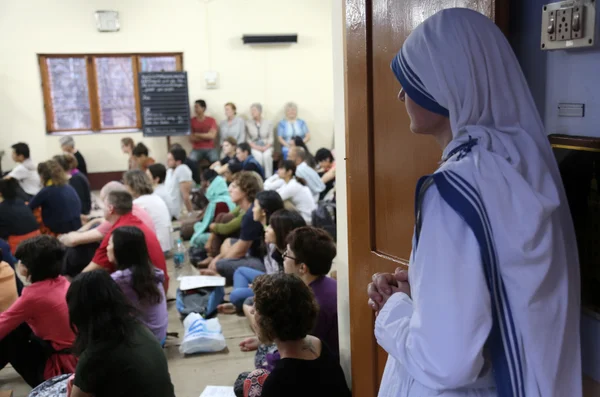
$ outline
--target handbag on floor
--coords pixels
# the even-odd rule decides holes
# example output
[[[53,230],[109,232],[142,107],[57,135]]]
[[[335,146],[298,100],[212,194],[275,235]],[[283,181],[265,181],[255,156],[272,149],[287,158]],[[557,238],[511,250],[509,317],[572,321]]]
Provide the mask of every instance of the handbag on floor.
[[[225,292],[223,287],[208,287],[204,288],[201,288],[183,291],[178,288],[176,295],[176,308],[183,318],[192,313],[196,313],[207,319],[214,317],[217,313],[217,306],[223,302]]]

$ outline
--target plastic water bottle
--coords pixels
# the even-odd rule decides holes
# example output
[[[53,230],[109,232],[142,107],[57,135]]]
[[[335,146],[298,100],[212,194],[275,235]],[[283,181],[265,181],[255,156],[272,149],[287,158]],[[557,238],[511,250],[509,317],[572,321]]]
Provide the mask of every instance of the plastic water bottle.
[[[176,273],[176,276],[179,277],[181,272],[182,267],[183,268],[186,261],[186,250],[184,245],[181,239],[178,239],[176,245],[174,255],[174,261]]]

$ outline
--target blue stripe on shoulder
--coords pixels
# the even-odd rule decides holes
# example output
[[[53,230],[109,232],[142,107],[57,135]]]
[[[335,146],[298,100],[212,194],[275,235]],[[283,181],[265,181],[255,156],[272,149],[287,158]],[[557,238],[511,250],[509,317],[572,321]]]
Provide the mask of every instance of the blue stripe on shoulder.
[[[448,205],[456,211],[472,230],[479,244],[484,268],[484,272],[491,298],[493,325],[489,336],[488,345],[491,351],[494,374],[499,397],[525,397],[524,386],[520,356],[514,324],[501,277],[497,265],[497,258],[492,237],[491,229],[485,208],[479,195],[471,185],[457,174],[451,171],[442,171],[433,175],[436,186],[441,196]]]

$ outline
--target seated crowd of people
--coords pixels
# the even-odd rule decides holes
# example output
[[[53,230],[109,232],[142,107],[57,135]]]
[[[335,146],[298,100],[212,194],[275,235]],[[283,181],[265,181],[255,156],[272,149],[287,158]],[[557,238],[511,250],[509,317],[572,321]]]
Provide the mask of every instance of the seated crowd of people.
[[[295,118],[297,109],[291,103],[287,108],[287,123],[280,123],[282,146],[287,149],[275,176],[267,164],[273,159],[272,146],[266,143],[272,125],[262,119],[260,104],[252,105],[252,122],[239,124],[233,103],[226,104],[228,119],[221,124],[223,159],[205,141],[192,134],[194,150],[188,156],[182,145],[171,145],[164,165],[152,158],[146,145],[124,138],[121,149],[130,156],[128,168],[121,181],[108,182],[98,193],[103,216],[90,216],[94,206],[85,161],[71,137],[60,139],[62,154],[35,165],[25,142],[12,145],[15,167],[0,180],[0,369],[10,363],[32,388],[58,375],[73,374],[69,381],[70,396],[174,396],[174,390],[162,346],[166,343],[168,319],[167,296],[170,279],[166,264],[173,247],[173,219],[189,227],[190,254],[202,258],[194,263],[201,275],[222,275],[233,288],[227,301],[218,306],[218,313],[245,315],[256,336],[241,341],[241,351],[256,351],[255,367],[237,377],[235,394],[239,396],[321,395],[350,396],[339,363],[336,280],[329,275],[336,252],[335,241],[327,231],[311,225],[314,210],[334,187],[335,167],[331,151],[321,148],[314,158],[304,144],[310,136],[305,123]],[[195,126],[214,140],[216,123],[205,115],[206,103],[197,101]],[[304,376],[319,378],[318,384],[304,382]],[[305,138],[293,134],[297,125]]]

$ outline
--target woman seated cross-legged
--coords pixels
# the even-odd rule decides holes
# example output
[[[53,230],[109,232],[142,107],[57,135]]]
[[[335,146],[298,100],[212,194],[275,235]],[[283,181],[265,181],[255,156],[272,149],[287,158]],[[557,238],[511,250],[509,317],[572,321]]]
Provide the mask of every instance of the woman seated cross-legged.
[[[149,259],[147,246],[143,232],[139,228],[131,226],[123,226],[114,230],[110,238],[107,248],[107,254],[110,261],[116,264],[117,271],[110,274],[130,301],[136,308],[139,314],[138,319],[149,328],[162,345],[165,341],[168,323],[168,317],[164,287],[165,276],[163,271],[153,266]]]
[[[70,283],[59,274],[65,250],[56,238],[46,235],[41,235],[22,242],[15,253],[19,261],[16,272],[26,286],[21,295],[9,308],[0,315],[0,369],[9,362],[31,387],[35,387],[44,381],[55,376],[74,372],[78,360],[69,352],[75,338],[69,322],[69,315],[65,297]]]
[[[279,176],[284,182],[283,186],[279,187],[277,190],[284,202],[287,201],[301,214],[307,223],[310,223],[312,219],[312,213],[316,208],[316,204],[312,192],[303,179],[296,176],[296,166],[294,162],[290,160],[286,160],[281,163],[278,173]]]
[[[55,155],[53,158],[63,169],[65,173],[65,177],[68,181],[69,185],[74,188],[81,202],[81,213],[85,215],[89,214],[92,206],[91,191],[89,181],[84,173],[79,171],[77,159],[71,154]]]
[[[157,339],[148,328],[138,321],[136,311],[120,288],[105,270],[96,270],[81,274],[73,280],[66,297],[72,328],[76,330],[75,352],[79,357],[72,389],[71,397],[126,397],[135,396],[158,397],[174,397],[174,390],[169,373],[167,359]]]
[[[233,182],[229,185],[229,192],[232,200],[244,213],[241,223],[239,239],[226,239],[222,245],[218,256],[212,259],[208,268],[201,270],[201,274],[208,275],[220,274],[227,279],[228,286],[232,284],[233,274],[237,268],[243,266],[255,268],[264,271],[265,269],[262,259],[264,255],[262,245],[264,229],[262,223],[253,220],[252,206],[257,194],[261,189],[258,179],[252,172],[242,171],[235,175]]]
[[[267,225],[269,225],[273,214],[283,209],[283,202],[277,192],[269,191],[264,191],[259,193],[254,201],[253,208],[253,217],[254,221],[260,222],[265,230],[265,242],[267,242],[267,252],[263,259],[265,267],[265,271],[248,267],[240,267],[235,270],[233,277],[233,290],[230,297],[231,303],[225,303],[219,306],[219,312],[228,314],[241,313],[243,303],[245,299],[252,296],[252,291],[249,285],[255,277],[266,273],[270,274],[280,271],[282,264],[282,258],[280,253],[277,253],[275,246],[271,247],[267,239]]]
[[[260,276],[254,282],[255,297],[254,304],[258,335],[262,343],[272,342],[276,343],[281,359],[276,363],[272,372],[267,375],[264,370],[259,370],[249,375],[244,384],[244,397],[278,397],[282,396],[291,397],[347,397],[351,395],[337,357],[323,340],[309,334],[317,320],[319,307],[310,288],[296,275],[280,273]]]
[[[38,171],[43,187],[32,199],[29,203],[29,207],[33,210],[41,207],[43,224],[42,229],[42,233],[57,235],[67,233],[78,230],[82,225],[80,216],[82,205],[80,200],[74,188],[69,185],[63,169],[56,160],[49,160],[38,165]]]

